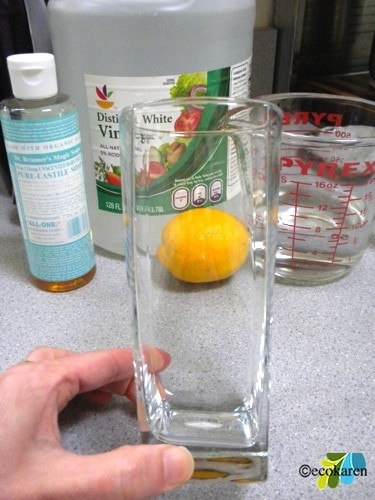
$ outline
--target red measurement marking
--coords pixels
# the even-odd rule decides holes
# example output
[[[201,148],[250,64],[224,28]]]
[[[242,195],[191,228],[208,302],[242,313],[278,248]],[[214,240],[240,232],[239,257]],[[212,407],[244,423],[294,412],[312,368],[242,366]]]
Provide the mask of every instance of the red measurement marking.
[[[299,204],[298,206],[299,208],[312,209],[315,207],[313,206]]]
[[[354,212],[352,213],[346,213],[344,212],[343,216],[344,218],[354,216],[358,215]],[[332,218],[332,220],[337,221],[341,222],[340,221],[342,220],[342,216],[340,217]]]
[[[287,238],[293,241],[293,242],[296,241],[306,241],[306,238],[299,238],[295,236],[290,236]],[[292,254],[293,255],[294,250],[294,247],[292,247]],[[292,258],[294,257],[292,256]]]
[[[298,197],[299,187],[300,183],[295,181],[291,181],[296,184],[296,203],[294,209],[294,223],[295,224],[297,215],[298,203]],[[292,261],[294,261],[295,245],[296,233],[296,229],[295,225],[294,225],[293,229],[292,238],[292,249],[291,257]]]
[[[352,191],[354,186],[352,185],[348,185],[349,189],[345,189],[344,192],[349,194],[342,196],[338,196],[345,201],[340,201],[340,204],[344,204],[344,211],[341,219],[337,219],[340,223],[337,228],[337,232],[333,234],[331,232],[331,239],[327,241],[333,244],[331,246],[333,254],[332,262],[333,262],[338,248],[340,246],[349,244],[347,238],[342,239],[342,231],[343,233],[345,219],[347,214],[350,201],[354,201],[351,198]]]
[[[307,198],[311,198],[312,195],[306,192],[300,191],[298,192],[298,196],[303,196]],[[297,196],[297,193],[292,191],[291,192],[290,190],[289,195],[293,196]]]
[[[313,209],[314,207],[315,206],[304,205],[298,204],[299,209],[300,208],[309,209]],[[297,205],[294,203],[283,203],[286,205],[294,207]],[[303,217],[301,216],[296,216],[299,217]]]
[[[294,208],[293,223],[289,224],[283,223],[283,226],[292,227],[292,233],[286,237],[293,242],[290,250],[292,262],[294,260],[296,251],[295,242],[300,241],[304,241],[312,237],[325,239],[325,235],[312,234],[312,228],[298,224],[297,219],[309,218],[307,215],[297,215],[298,208],[313,209],[315,206],[300,205],[299,202],[302,197],[310,197],[314,195],[303,192],[303,186],[313,186],[312,182],[301,182],[292,180],[291,183],[295,184],[295,191],[288,194],[294,197],[294,203],[284,203],[286,205]],[[332,262],[334,261],[338,247],[349,243],[346,235],[342,235],[344,227],[345,218],[356,214],[352,212],[348,213],[348,209],[350,201],[357,201],[362,198],[351,198],[353,188],[353,184],[347,184],[348,189],[344,189],[344,194],[338,196],[338,202],[339,206],[331,207],[331,210],[336,212],[337,216],[332,220],[337,223],[337,227],[325,228],[326,231],[331,231],[330,239],[327,241],[330,245],[330,251],[320,253],[330,257]],[[300,231],[309,230],[310,232],[305,234]]]
[[[320,235],[311,233],[306,234],[302,233],[296,233],[301,236],[306,236],[306,238],[323,238],[324,240],[325,236],[324,235]]]
[[[317,238],[324,239],[326,238],[322,235],[319,235],[310,233],[306,234],[302,233],[298,233],[297,232],[298,236],[304,237],[303,241],[305,241],[306,239]],[[297,240],[297,236],[295,239],[294,237],[290,235],[290,231],[284,230],[286,231],[278,230],[279,234],[283,234],[287,235],[287,239],[289,239],[293,240],[293,239]]]
[[[290,191],[289,194],[289,195],[294,196],[303,196],[309,198],[311,197],[311,195],[307,193],[302,192],[298,192],[298,193]]]
[[[296,184],[297,188],[298,191],[300,185],[305,185],[310,186],[313,184],[310,182],[294,181],[292,181],[290,182]]]

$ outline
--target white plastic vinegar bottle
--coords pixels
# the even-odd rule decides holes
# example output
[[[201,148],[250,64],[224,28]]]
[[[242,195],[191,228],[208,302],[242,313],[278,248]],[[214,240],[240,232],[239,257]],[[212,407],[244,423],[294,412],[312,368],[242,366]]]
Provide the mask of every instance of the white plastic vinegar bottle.
[[[249,93],[253,32],[255,16],[255,0],[57,0],[50,0],[48,6],[49,22],[58,75],[59,87],[76,100],[80,113],[88,202],[94,241],[98,246],[118,254],[124,254],[119,147],[119,114],[124,107],[140,101],[185,96],[193,93],[202,78],[215,83],[207,91],[212,95],[248,97]]]

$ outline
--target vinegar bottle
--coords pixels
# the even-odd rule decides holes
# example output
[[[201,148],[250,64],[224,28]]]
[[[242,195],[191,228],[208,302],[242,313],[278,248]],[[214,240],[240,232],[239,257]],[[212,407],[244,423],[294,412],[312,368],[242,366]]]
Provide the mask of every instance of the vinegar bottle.
[[[7,61],[14,97],[2,101],[0,108],[0,117],[23,236],[29,268],[34,284],[43,290],[57,292],[73,290],[88,283],[95,274],[95,263],[94,250],[89,222],[83,171],[80,134],[76,107],[66,94],[58,94],[54,56],[46,53],[32,53],[8,56]]]
[[[209,96],[249,97],[254,22],[256,2],[252,0],[79,0],[49,0],[47,9],[53,49],[56,60],[59,87],[76,101],[80,119],[89,211],[95,245],[117,254],[124,254],[119,131],[121,109],[138,102],[188,96],[193,89],[189,82],[200,76],[216,84],[206,88]],[[157,221],[162,224],[161,215],[151,215],[153,228]],[[180,85],[181,79],[185,81],[185,85]]]

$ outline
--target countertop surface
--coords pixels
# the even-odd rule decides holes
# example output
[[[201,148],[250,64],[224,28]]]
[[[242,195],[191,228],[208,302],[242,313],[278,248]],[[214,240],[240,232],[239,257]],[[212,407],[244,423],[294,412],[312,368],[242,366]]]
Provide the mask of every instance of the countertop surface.
[[[193,482],[174,492],[162,496],[169,499],[253,499],[342,498],[365,499],[374,498],[375,486],[374,457],[374,424],[375,420],[374,381],[374,336],[375,312],[374,295],[375,241],[374,236],[362,260],[346,277],[332,284],[315,287],[296,287],[275,284],[271,341],[271,365],[269,471],[267,481],[245,485],[235,485],[222,482]],[[97,274],[91,283],[78,290],[62,294],[55,294],[38,290],[29,282],[24,249],[16,208],[0,183],[0,370],[20,361],[36,346],[53,346],[81,351],[132,345],[131,333],[127,327],[128,308],[124,260],[100,249],[96,251]],[[60,420],[63,445],[73,452],[89,454],[108,450],[126,443],[137,444],[138,438],[135,410],[131,404],[119,398],[104,408],[76,401],[62,412]],[[367,463],[367,477],[358,477],[351,486],[340,485],[335,489],[317,490],[315,476],[301,477],[299,470],[303,463],[319,469],[321,460],[329,452],[363,452]]]

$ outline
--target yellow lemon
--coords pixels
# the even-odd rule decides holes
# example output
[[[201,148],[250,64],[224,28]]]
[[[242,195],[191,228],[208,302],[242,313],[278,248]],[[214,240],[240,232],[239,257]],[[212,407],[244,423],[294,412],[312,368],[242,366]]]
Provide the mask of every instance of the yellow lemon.
[[[197,208],[178,214],[169,221],[162,230],[161,243],[157,250],[157,257],[160,263],[175,277],[186,282],[201,283],[223,280],[238,271],[247,259],[249,245],[249,234],[245,225],[235,217],[221,210],[210,208]]]

